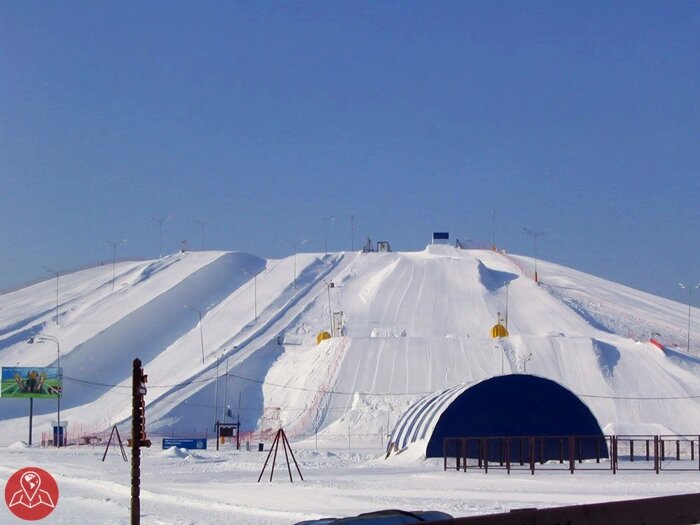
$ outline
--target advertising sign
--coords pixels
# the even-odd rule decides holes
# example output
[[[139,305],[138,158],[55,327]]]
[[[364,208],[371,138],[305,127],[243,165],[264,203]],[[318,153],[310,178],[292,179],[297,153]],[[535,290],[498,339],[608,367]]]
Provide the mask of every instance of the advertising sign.
[[[15,398],[56,398],[60,396],[62,385],[62,369],[55,367],[2,367],[0,386],[0,397]]]
[[[164,450],[173,447],[181,448],[186,449],[196,449],[200,450],[207,449],[207,440],[204,438],[192,438],[188,439],[168,438],[163,438],[163,442],[162,446]]]

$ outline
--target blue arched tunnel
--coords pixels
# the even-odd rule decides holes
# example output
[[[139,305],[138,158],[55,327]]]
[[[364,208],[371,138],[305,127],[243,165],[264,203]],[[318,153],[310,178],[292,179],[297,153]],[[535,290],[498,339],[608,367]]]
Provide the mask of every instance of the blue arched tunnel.
[[[523,437],[538,436],[537,447],[537,460],[544,461],[568,457],[570,441],[561,438],[571,436],[580,436],[576,441],[576,456],[581,459],[608,457],[606,442],[598,422],[586,405],[573,393],[556,382],[536,376],[515,374],[491,378],[467,389],[452,401],[440,416],[427,445],[426,457],[442,457],[444,452],[444,438],[467,437]],[[527,449],[524,453],[529,456],[529,441],[512,439],[510,453],[513,458],[523,454],[523,441]],[[469,441],[467,454],[470,458],[484,454],[478,450],[478,440]],[[503,447],[494,446],[488,451],[489,460],[498,460],[504,454]]]

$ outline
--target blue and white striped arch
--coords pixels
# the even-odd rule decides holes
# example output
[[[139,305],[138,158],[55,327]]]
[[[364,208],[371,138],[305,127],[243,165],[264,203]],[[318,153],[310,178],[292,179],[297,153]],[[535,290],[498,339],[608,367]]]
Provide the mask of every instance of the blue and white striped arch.
[[[491,378],[476,384],[462,384],[425,396],[409,408],[401,417],[394,428],[388,450],[395,448],[402,450],[410,446],[425,447],[425,457],[442,457],[444,437],[527,436],[603,436],[601,428],[591,411],[574,393],[552,380],[530,375],[513,374]]]
[[[389,448],[395,447],[401,450],[413,443],[424,440],[430,437],[441,415],[451,402],[469,387],[469,384],[460,384],[439,392],[429,394],[418,401],[403,414],[392,431]]]

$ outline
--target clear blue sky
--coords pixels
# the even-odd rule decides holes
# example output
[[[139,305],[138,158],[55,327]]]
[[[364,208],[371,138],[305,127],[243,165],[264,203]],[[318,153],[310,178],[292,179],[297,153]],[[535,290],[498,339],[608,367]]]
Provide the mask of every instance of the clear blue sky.
[[[163,227],[164,252],[175,252],[185,238],[191,248],[241,250],[270,258],[293,253],[286,241],[309,239],[303,251],[324,251],[324,216],[336,216],[327,226],[330,251],[351,249],[350,210],[355,214],[355,249],[369,236],[402,251],[422,250],[435,230],[490,245],[496,208],[496,244],[512,252],[533,256],[535,244],[522,228],[547,232],[537,240],[539,257],[684,302],[687,298],[677,281],[700,281],[700,2],[455,1],[139,2],[10,0],[0,3],[0,213],[0,290],[48,275],[43,266],[66,270],[113,257],[109,241],[127,239],[117,256],[158,257],[158,225],[151,217],[173,216]]]

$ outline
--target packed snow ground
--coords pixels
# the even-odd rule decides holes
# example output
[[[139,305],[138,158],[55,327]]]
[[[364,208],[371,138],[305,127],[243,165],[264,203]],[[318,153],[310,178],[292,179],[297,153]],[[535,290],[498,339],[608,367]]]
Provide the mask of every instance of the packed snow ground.
[[[147,432],[158,446],[160,436],[212,435],[214,419],[228,419],[228,406],[254,441],[269,442],[273,431],[282,425],[299,451],[305,483],[254,483],[265,459],[253,452],[208,451],[182,456],[153,449],[144,453],[144,523],[228,523],[232,514],[236,523],[286,523],[327,515],[347,515],[380,508],[431,509],[461,515],[529,507],[690,492],[698,473],[632,474],[587,473],[573,476],[561,474],[443,473],[440,463],[383,458],[382,451],[398,418],[414,402],[430,392],[507,373],[529,373],[555,380],[582,397],[606,433],[697,433],[700,414],[699,310],[692,309],[691,352],[686,352],[688,307],[544,261],[538,261],[539,284],[532,281],[533,261],[527,257],[434,245],[421,252],[302,254],[275,261],[236,252],[194,252],[174,254],[157,261],[125,262],[107,265],[58,277],[58,307],[55,278],[0,296],[0,366],[56,366],[58,349],[52,341],[28,345],[28,338],[43,334],[58,338],[64,377],[61,419],[68,420],[68,437],[103,436],[116,424],[124,437],[129,429],[131,361],[139,356],[148,375]],[[0,475],[5,479],[18,467],[34,464],[57,475],[64,497],[54,523],[79,523],[85,515],[100,523],[124,523],[128,512],[128,468],[115,453],[103,465],[100,448],[43,449],[15,447],[0,449]],[[0,399],[0,448],[28,439],[28,400]],[[34,404],[34,443],[39,442],[56,416],[56,402],[38,399]],[[344,312],[342,333],[317,345],[317,333],[331,329],[331,312]],[[489,335],[500,314],[511,336],[495,342]],[[651,336],[668,346],[664,351],[649,343]]]
[[[331,516],[353,516],[363,512],[394,508],[405,510],[437,510],[459,517],[507,511],[518,508],[539,508],[697,492],[699,472],[621,472],[615,475],[609,471],[577,472],[573,476],[567,472],[538,471],[533,477],[528,471],[518,471],[508,475],[503,471],[443,472],[442,460],[406,461],[395,457],[385,462],[383,454],[369,451],[325,450],[297,447],[294,451],[305,481],[300,481],[292,465],[294,482],[290,483],[284,460],[279,457],[273,480],[269,481],[269,465],[261,482],[257,481],[268,453],[236,451],[227,445],[225,449],[190,452],[173,448],[165,451],[157,447],[142,450],[141,523],[145,525],[290,525],[299,521]],[[61,497],[55,510],[42,524],[129,524],[130,468],[116,449],[110,448],[104,464],[102,447],[72,447],[65,449],[11,447],[0,449],[0,482],[3,486],[14,471],[25,466],[37,466],[50,472],[58,482]],[[0,505],[0,524],[20,523],[4,505]]]

